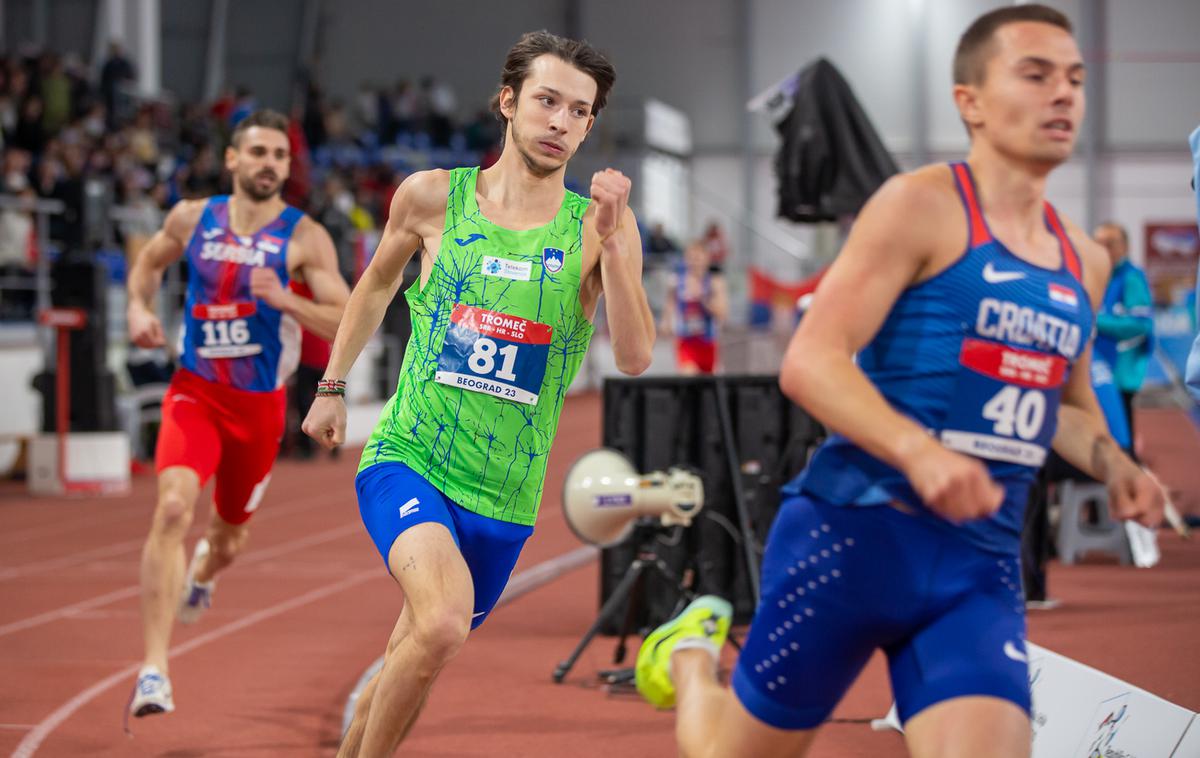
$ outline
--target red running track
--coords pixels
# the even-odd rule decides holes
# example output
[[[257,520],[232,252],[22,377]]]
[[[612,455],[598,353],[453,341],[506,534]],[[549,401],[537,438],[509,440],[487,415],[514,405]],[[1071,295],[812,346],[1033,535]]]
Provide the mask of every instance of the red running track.
[[[402,600],[360,525],[351,485],[357,456],[348,453],[339,462],[279,463],[245,557],[222,578],[214,607],[197,627],[176,627],[171,670],[178,712],[133,722],[134,738],[122,733],[121,719],[141,650],[137,579],[139,551],[151,510],[153,478],[137,478],[132,495],[118,499],[32,499],[14,482],[0,488],[0,753],[46,756],[331,756],[336,748],[345,700],[363,670],[379,656]],[[595,640],[563,685],[552,684],[550,674],[594,618],[597,608],[598,567],[593,563],[501,608],[472,638],[439,680],[426,711],[401,754],[427,756],[674,756],[672,714],[657,712],[627,693],[608,692],[595,680],[595,672],[611,665],[612,639]],[[1131,681],[1192,710],[1200,709],[1200,659],[1192,651],[1200,624],[1200,550],[1163,533],[1164,565],[1147,572],[1104,563],[1051,569],[1051,593],[1065,602],[1061,609],[1031,616],[1031,640]],[[600,402],[594,394],[569,400],[552,460],[543,515],[517,571],[579,547],[562,520],[558,495],[566,468],[582,453],[600,443]],[[890,702],[884,668],[877,658],[854,687],[817,744],[816,756],[902,756],[899,736],[871,732],[864,722],[883,713]],[[1167,411],[1141,421],[1148,457],[1190,505],[1200,436]]]

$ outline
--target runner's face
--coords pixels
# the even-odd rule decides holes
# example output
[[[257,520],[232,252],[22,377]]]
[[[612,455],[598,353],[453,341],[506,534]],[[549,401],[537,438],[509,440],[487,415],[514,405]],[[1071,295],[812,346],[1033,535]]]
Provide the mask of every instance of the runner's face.
[[[710,264],[710,257],[707,249],[702,244],[694,243],[687,246],[684,252],[684,258],[686,266],[693,272],[701,273],[706,271]]]
[[[517,149],[528,167],[537,174],[548,175],[561,169],[574,154],[588,133],[594,121],[592,108],[597,92],[597,84],[591,76],[554,55],[546,54],[534,60],[516,98],[509,89],[502,93],[502,104],[508,104],[503,113],[509,119],[510,139],[506,143]]]
[[[289,143],[286,134],[276,129],[255,126],[248,129],[241,135],[238,147],[230,146],[226,153],[226,167],[232,174],[236,188],[257,202],[265,201],[277,195],[289,175],[290,159]]]
[[[982,84],[956,86],[956,96],[963,118],[973,129],[973,139],[986,139],[1000,152],[1022,160],[1043,164],[1056,165],[1066,160],[1073,149],[1084,114],[1084,64],[1074,38],[1064,29],[1041,22],[1015,22],[1002,27],[994,34]]]

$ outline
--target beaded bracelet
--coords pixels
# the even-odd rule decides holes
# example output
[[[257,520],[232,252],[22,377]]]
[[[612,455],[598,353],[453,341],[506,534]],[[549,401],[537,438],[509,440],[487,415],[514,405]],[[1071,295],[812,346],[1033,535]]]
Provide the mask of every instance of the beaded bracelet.
[[[321,397],[337,396],[342,397],[345,395],[345,390],[346,384],[345,380],[322,379],[318,381],[317,385],[316,396]]]

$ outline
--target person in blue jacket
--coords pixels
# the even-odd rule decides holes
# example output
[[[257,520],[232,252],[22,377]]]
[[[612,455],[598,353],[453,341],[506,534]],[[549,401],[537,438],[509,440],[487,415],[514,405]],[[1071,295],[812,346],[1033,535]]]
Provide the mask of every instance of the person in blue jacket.
[[[1189,355],[1186,367],[1186,384],[1191,395],[1196,402],[1200,403],[1200,334],[1198,334]],[[1196,194],[1197,204],[1197,220],[1200,225],[1200,126],[1190,134],[1189,142],[1193,158],[1193,172],[1192,187]],[[1198,271],[1196,296],[1193,302],[1200,302],[1200,272]],[[1197,320],[1200,321],[1200,305],[1197,305]]]
[[[1128,258],[1129,241],[1126,229],[1112,221],[1100,225],[1093,235],[1096,241],[1107,249],[1113,268],[1096,323],[1097,332],[1093,357],[1093,378],[1096,391],[1114,437],[1126,449],[1132,450],[1134,438],[1133,400],[1142,385],[1153,348],[1154,326],[1151,292],[1145,273]],[[1114,386],[1108,390],[1106,381],[1096,382],[1098,373]]]

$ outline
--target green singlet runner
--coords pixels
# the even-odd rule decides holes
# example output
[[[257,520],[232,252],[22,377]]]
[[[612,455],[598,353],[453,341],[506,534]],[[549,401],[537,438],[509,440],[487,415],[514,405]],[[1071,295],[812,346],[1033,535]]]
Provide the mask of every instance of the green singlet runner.
[[[594,328],[580,305],[582,222],[589,200],[567,190],[559,211],[549,225],[519,232],[496,226],[483,216],[476,201],[477,167],[452,170],[443,235],[431,275],[423,288],[418,281],[405,292],[411,311],[412,329],[395,393],[386,405],[362,455],[359,471],[382,461],[403,462],[454,502],[475,513],[516,524],[533,525],[539,508],[550,448],[555,435],[565,396],[588,348]]]

